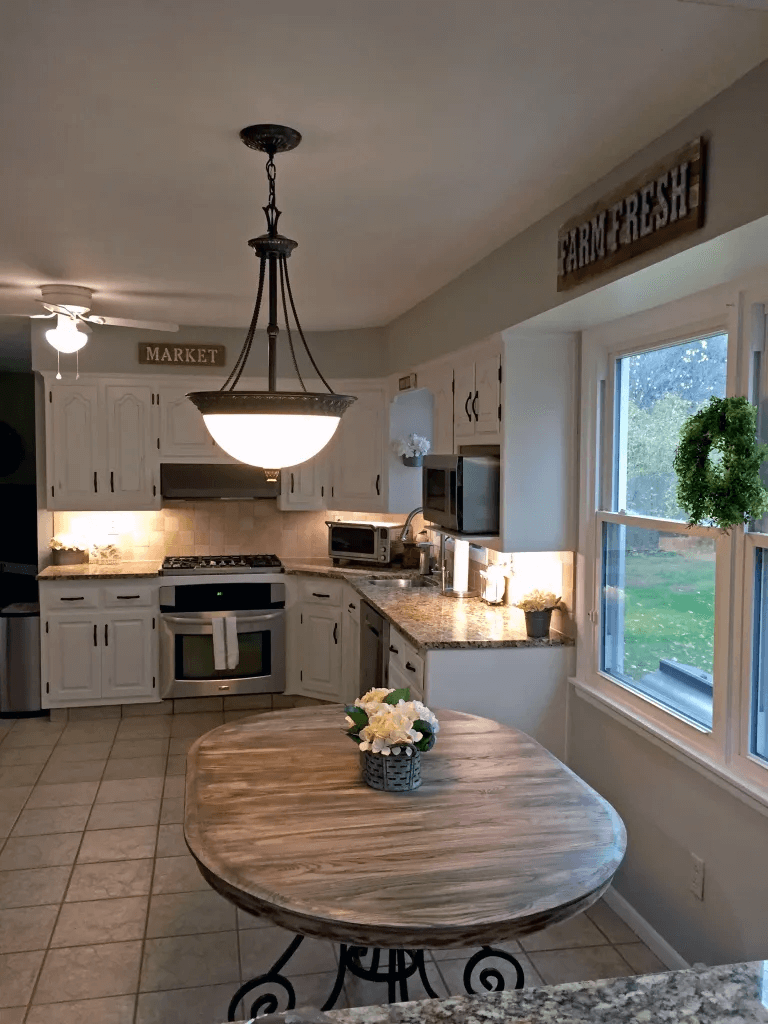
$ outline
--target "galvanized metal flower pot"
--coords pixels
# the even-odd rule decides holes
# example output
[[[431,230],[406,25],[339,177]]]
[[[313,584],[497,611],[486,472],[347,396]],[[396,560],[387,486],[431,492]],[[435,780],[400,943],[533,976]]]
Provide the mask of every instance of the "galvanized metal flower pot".
[[[543,638],[548,637],[550,628],[551,617],[553,608],[540,611],[525,611],[526,633],[531,638]]]
[[[399,754],[385,755],[368,751],[363,751],[363,779],[368,786],[375,789],[393,792],[403,792],[417,789],[421,784],[420,761],[420,750],[413,749],[409,757],[402,748]]]
[[[402,460],[404,465],[410,467],[419,467],[423,466],[423,455],[419,455],[415,456],[402,456]]]

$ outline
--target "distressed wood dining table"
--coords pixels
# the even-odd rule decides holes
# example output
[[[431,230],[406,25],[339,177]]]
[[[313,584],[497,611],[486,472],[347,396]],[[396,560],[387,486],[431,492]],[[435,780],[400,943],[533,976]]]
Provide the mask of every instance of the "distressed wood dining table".
[[[288,948],[269,970],[241,987],[230,1002],[229,1020],[247,993],[265,990],[251,1005],[251,1016],[295,1005],[294,989],[283,971],[306,935],[339,943],[339,972],[323,1009],[331,1009],[342,990],[345,974],[387,982],[389,1001],[408,998],[407,979],[418,974],[428,993],[435,996],[426,975],[424,950],[479,946],[463,971],[466,990],[474,994],[473,973],[487,992],[506,987],[502,966],[514,969],[516,988],[524,984],[522,967],[512,955],[492,944],[517,938],[575,916],[595,902],[608,887],[625,853],[626,833],[620,817],[604,799],[529,736],[492,720],[449,710],[437,711],[441,727],[435,748],[422,757],[422,787],[409,793],[374,791],[362,782],[359,750],[345,732],[341,705],[263,714],[222,725],[198,739],[188,753],[184,828],[187,845],[209,885],[237,906],[297,933]]]

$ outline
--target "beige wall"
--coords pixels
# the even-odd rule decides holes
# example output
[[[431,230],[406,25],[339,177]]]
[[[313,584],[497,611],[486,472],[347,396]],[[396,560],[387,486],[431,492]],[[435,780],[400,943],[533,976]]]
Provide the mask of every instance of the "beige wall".
[[[616,890],[690,963],[716,964],[768,958],[768,818],[650,741],[582,699],[571,690],[567,761],[571,768],[612,804],[624,820],[628,835],[627,855],[615,879]],[[700,901],[688,890],[691,852],[705,860],[704,902]]]
[[[766,61],[571,201],[505,243],[480,262],[394,321],[388,328],[390,367],[398,372],[525,321],[574,298],[768,214],[768,133],[764,125],[768,108],[768,63]],[[701,134],[710,138],[706,223],[701,230],[634,259],[591,282],[560,294],[556,289],[557,230],[561,224],[612,189]]]

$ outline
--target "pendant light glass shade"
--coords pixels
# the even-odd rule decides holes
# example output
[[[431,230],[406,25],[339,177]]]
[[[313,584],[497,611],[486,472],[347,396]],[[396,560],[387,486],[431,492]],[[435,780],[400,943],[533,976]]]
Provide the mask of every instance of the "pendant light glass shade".
[[[294,149],[302,138],[295,130],[279,125],[255,125],[240,131],[241,139],[249,147],[268,154],[267,169],[270,196],[264,209],[268,231],[248,242],[259,258],[259,276],[257,296],[251,322],[241,351],[229,376],[220,391],[196,392],[187,395],[201,413],[209,433],[221,448],[238,461],[269,470],[276,470],[301,464],[320,452],[331,439],[345,410],[355,401],[355,397],[335,394],[323,376],[308,347],[296,310],[286,262],[298,243],[278,233],[277,224],[280,214],[275,201],[275,153]],[[237,386],[249,357],[257,326],[265,285],[267,289],[268,391],[238,391]],[[281,312],[294,369],[302,391],[277,391],[277,342]],[[293,339],[294,329],[298,335],[314,372],[327,389],[326,393],[308,392],[302,378]]]

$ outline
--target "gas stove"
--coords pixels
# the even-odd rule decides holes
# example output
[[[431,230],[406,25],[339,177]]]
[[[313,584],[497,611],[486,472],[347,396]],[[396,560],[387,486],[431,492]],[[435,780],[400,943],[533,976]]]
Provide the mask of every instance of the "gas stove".
[[[273,554],[255,554],[257,555],[185,556],[168,556],[164,559],[161,571],[161,575],[184,575],[246,573],[275,573],[284,571],[280,558]]]

